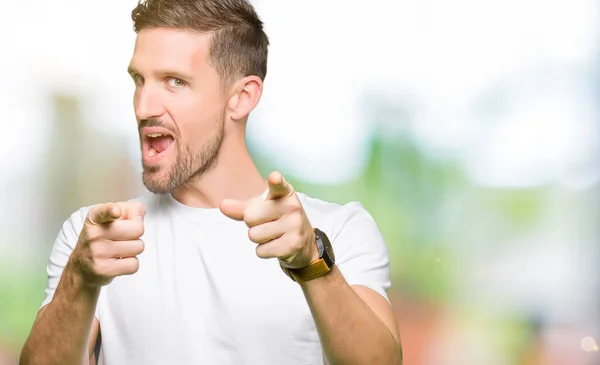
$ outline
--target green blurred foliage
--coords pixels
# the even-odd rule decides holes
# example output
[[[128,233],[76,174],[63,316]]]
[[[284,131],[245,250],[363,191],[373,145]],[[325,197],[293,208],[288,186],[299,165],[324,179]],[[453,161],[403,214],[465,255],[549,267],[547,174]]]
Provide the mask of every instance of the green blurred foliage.
[[[461,247],[476,242],[471,235],[483,234],[498,239],[529,230],[544,213],[544,201],[548,194],[545,189],[522,190],[505,190],[477,187],[466,177],[459,162],[451,157],[441,158],[432,156],[421,150],[408,134],[399,133],[391,134],[376,128],[371,139],[368,161],[363,171],[354,179],[339,185],[310,184],[288,173],[284,167],[274,165],[271,159],[261,155],[249,140],[249,147],[263,176],[276,169],[282,171],[297,189],[311,196],[341,204],[351,201],[360,201],[376,220],[390,251],[393,285],[393,291],[424,305],[441,308],[452,299],[453,291],[459,282],[464,262],[461,258]],[[25,267],[11,262],[0,262],[0,344],[10,353],[18,353],[30,329],[42,299],[46,283],[45,265],[51,242],[45,242],[37,252],[40,262]],[[497,346],[516,356],[522,351],[519,346],[520,340],[530,334],[531,326],[525,319],[507,320],[501,323],[491,322],[498,330],[493,339]],[[65,212],[70,213],[80,197],[69,199],[69,192],[63,189],[49,204],[62,204],[63,218],[54,217],[54,222],[66,220]],[[466,321],[485,323],[492,320],[483,313],[462,313]],[[67,157],[58,160],[54,158],[47,171],[66,171],[55,166],[69,164]],[[64,181],[70,178],[54,173],[55,180],[47,182],[47,188],[56,193],[57,179]],[[49,237],[55,235],[60,226],[47,227]],[[77,174],[71,170],[70,187],[75,183]],[[70,109],[74,105],[64,102],[57,105]],[[71,113],[59,108],[60,115]],[[63,155],[68,155],[70,151],[64,150]],[[94,193],[84,199],[98,195]]]
[[[353,180],[340,185],[316,185],[305,182],[291,175],[287,175],[297,190],[314,197],[341,204],[351,201],[360,201],[375,219],[387,243],[391,258],[394,289],[408,294],[412,294],[424,300],[439,302],[447,295],[450,288],[454,269],[451,253],[447,248],[450,239],[439,213],[439,206],[447,193],[444,189],[459,185],[462,177],[457,168],[445,162],[437,163],[427,158],[407,140],[386,141],[376,134],[371,142],[370,157],[363,173]],[[266,176],[271,170],[278,169],[285,173],[285,168],[271,165],[269,161],[253,151],[262,174]]]
[[[18,353],[29,332],[44,296],[44,290],[46,285],[45,264],[40,261],[29,262],[30,265],[26,266],[15,262],[2,260],[0,266],[0,347],[9,353]]]

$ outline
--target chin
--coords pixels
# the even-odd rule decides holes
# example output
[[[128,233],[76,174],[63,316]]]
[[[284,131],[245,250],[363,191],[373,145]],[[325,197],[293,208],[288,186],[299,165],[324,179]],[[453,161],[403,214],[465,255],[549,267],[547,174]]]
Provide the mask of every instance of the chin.
[[[149,171],[145,169],[142,175],[142,180],[145,187],[151,192],[155,194],[164,194],[170,192],[173,188],[171,185],[171,181],[168,176],[168,174],[161,173],[157,171]]]

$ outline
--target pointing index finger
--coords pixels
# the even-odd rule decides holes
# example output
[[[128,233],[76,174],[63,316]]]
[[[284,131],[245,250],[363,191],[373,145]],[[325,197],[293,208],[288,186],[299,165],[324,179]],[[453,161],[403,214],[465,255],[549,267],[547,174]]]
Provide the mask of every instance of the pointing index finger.
[[[140,202],[130,201],[131,202],[117,203],[121,209],[122,214],[121,215],[123,219],[139,219],[143,220],[146,212],[146,208],[144,204]]]
[[[275,171],[270,174],[268,179],[269,189],[267,199],[277,199],[289,196],[293,194],[294,192],[292,185],[288,183],[281,173]]]

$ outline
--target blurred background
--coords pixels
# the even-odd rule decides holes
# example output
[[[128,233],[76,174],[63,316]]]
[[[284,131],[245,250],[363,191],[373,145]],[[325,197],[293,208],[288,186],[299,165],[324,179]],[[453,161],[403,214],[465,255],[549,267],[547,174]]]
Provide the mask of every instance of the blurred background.
[[[285,172],[297,189],[318,198],[336,202],[361,201],[378,222],[389,247],[393,274],[392,301],[399,319],[406,365],[506,365],[600,364],[596,341],[600,341],[599,197],[600,179],[600,89],[598,0],[418,0],[322,1],[254,0],[272,43],[264,97],[250,119],[248,137],[252,152],[265,176],[274,168]],[[95,203],[127,199],[142,193],[139,145],[132,106],[133,85],[126,72],[135,37],[129,15],[137,0],[32,0],[20,2],[3,0],[0,9],[0,105],[3,116],[0,160],[0,365],[15,365],[45,292],[47,258],[61,224],[76,208]]]

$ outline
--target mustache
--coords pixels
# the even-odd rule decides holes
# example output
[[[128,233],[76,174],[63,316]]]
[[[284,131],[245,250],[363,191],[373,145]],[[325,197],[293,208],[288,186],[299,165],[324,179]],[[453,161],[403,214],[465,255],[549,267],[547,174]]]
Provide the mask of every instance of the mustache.
[[[157,118],[148,118],[150,119],[145,119],[141,120],[138,126],[138,132],[142,133],[141,132],[141,128],[142,129],[145,127],[159,127],[164,128],[170,131],[176,136],[176,132],[174,128],[170,125]]]

